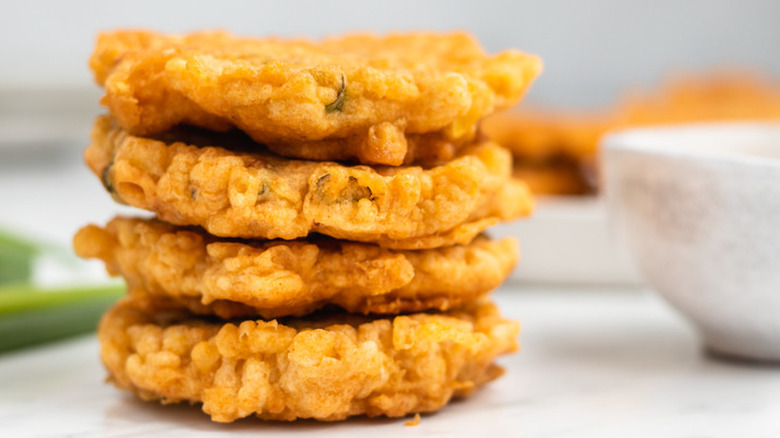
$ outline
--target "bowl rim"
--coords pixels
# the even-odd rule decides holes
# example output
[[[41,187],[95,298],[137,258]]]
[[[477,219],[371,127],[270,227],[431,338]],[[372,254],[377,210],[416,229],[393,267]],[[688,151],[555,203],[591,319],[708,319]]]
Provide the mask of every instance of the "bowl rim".
[[[729,121],[725,122],[699,122],[695,123],[626,128],[613,131],[607,134],[601,141],[601,155],[610,150],[623,150],[651,155],[657,155],[682,159],[710,160],[714,162],[726,164],[730,163],[765,168],[780,168],[780,154],[776,157],[743,154],[731,151],[726,152],[720,151],[692,150],[688,148],[678,148],[668,145],[668,137],[677,134],[709,136],[720,131],[733,133],[748,130],[754,134],[758,133],[776,139],[780,152],[780,121]],[[658,145],[654,137],[662,139]]]

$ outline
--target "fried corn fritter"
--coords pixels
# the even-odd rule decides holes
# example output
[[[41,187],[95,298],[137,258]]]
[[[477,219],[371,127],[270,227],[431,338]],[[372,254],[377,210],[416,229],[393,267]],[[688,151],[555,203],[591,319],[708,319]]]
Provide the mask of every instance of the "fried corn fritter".
[[[452,161],[433,167],[385,167],[349,166],[337,163],[286,159],[266,152],[244,152],[246,138],[189,130],[172,131],[156,138],[137,137],[114,125],[109,117],[100,117],[93,130],[91,144],[85,151],[85,161],[118,201],[155,212],[159,219],[178,225],[199,225],[216,236],[271,239],[296,239],[315,232],[343,239],[376,243],[387,248],[419,249],[466,243],[487,227],[500,221],[528,215],[532,209],[531,195],[524,183],[512,179],[512,159],[508,151],[491,142],[475,144],[465,149]]]
[[[202,408],[214,421],[228,422],[254,414],[263,419],[292,420],[300,418],[334,421],[357,415],[398,417],[411,413],[436,411],[454,396],[464,396],[503,373],[493,362],[496,356],[516,350],[519,325],[500,316],[496,307],[487,301],[473,302],[459,310],[440,314],[421,313],[377,319],[341,314],[276,321],[250,320],[230,322],[212,322],[181,314],[150,314],[133,309],[131,300],[125,299],[105,315],[99,327],[102,359],[110,373],[110,380],[120,388],[132,391],[143,399],[172,403],[185,401],[202,404]]]
[[[197,33],[186,35],[166,35],[145,31],[121,31],[101,34],[90,62],[96,81],[106,89],[102,102],[123,127],[137,135],[150,135],[164,132],[181,123],[222,131],[235,127],[283,155],[322,159],[343,159],[345,152],[369,164],[401,165],[407,154],[402,140],[404,134],[436,133],[447,140],[458,140],[473,135],[477,120],[494,111],[515,105],[542,68],[539,58],[512,50],[488,56],[473,37],[464,33],[441,34],[427,33],[394,34],[383,36],[359,34],[319,41],[245,38],[222,32]],[[334,139],[354,139],[351,148],[328,147]],[[377,133],[394,138],[389,142],[375,141]],[[334,155],[319,151],[320,145]]]
[[[118,217],[102,228],[92,225],[83,228],[74,237],[74,248],[79,256],[103,259],[110,274],[125,277],[131,295],[146,303],[145,309],[185,307],[196,314],[213,314],[226,319],[238,316],[271,318],[292,315],[304,315],[330,303],[354,313],[409,313],[432,309],[447,310],[488,292],[499,286],[510,272],[518,258],[517,242],[513,237],[494,242],[482,235],[467,245],[417,251],[400,251],[387,249],[374,245],[323,238],[306,241],[246,241],[219,239],[198,229],[177,227],[159,221]]]

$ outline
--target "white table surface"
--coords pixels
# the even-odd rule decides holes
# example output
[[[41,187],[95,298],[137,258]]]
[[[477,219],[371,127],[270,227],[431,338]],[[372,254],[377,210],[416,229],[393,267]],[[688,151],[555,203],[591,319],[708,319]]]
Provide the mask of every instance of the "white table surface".
[[[508,373],[468,399],[451,404],[438,413],[424,416],[417,427],[405,427],[405,420],[361,419],[329,424],[312,422],[278,423],[249,419],[226,425],[212,423],[196,406],[163,406],[142,402],[102,382],[105,373],[98,359],[98,344],[93,336],[0,356],[0,435],[7,437],[97,437],[186,436],[191,437],[224,436],[286,436],[315,431],[319,437],[354,436],[475,436],[554,437],[780,437],[780,367],[742,363],[713,358],[702,352],[693,333],[673,312],[651,294],[633,290],[600,290],[556,289],[509,285],[495,293],[505,315],[523,321],[522,352],[499,360]]]

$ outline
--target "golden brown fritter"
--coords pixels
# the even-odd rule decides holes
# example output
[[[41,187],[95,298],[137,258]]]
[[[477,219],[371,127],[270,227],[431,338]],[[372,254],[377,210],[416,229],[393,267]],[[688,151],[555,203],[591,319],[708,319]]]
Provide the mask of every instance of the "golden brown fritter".
[[[91,225],[80,230],[74,238],[74,247],[79,256],[103,259],[110,274],[123,276],[127,281],[130,293],[150,311],[165,308],[186,307],[196,314],[215,314],[225,319],[240,316],[271,318],[292,315],[303,315],[328,304],[334,304],[354,313],[409,313],[432,309],[447,310],[499,287],[518,259],[517,243],[512,237],[495,242],[481,235],[469,244],[418,251],[401,251],[382,248],[372,244],[346,242],[325,238],[302,241],[245,241],[220,239],[194,228],[177,227],[154,220],[136,219],[117,217],[102,228]]]
[[[483,384],[499,376],[503,371],[492,362],[496,356],[516,350],[519,324],[501,317],[494,305],[486,301],[473,302],[462,309],[441,314],[422,313],[378,319],[341,314],[277,321],[210,322],[180,314],[149,314],[133,309],[130,301],[126,299],[105,315],[99,327],[102,359],[114,384],[120,388],[132,391],[145,400],[160,400],[164,403],[202,402],[202,408],[214,421],[228,422],[255,414],[263,419],[286,420],[305,418],[333,421],[357,415],[399,417],[411,413],[436,411],[454,396],[467,395]]]
[[[377,243],[381,246],[400,249],[420,249],[467,243],[487,227],[497,222],[531,214],[532,200],[525,184],[511,179],[511,154],[498,145],[488,142],[471,145],[452,161],[430,168],[349,166],[337,163],[286,159],[264,152],[240,152],[247,140],[200,131],[173,131],[158,139],[134,136],[113,125],[109,117],[100,117],[93,130],[92,143],[85,152],[85,161],[115,198],[130,205],[154,211],[161,220],[178,225],[200,225],[212,234],[223,237],[296,239],[315,232],[343,239]]]
[[[490,57],[471,36],[463,33],[444,34],[416,33],[381,36],[360,34],[320,41],[244,38],[221,32],[167,35],[144,31],[121,31],[101,34],[90,62],[96,81],[107,90],[102,102],[122,126],[137,135],[160,134],[181,123],[223,131],[235,126],[282,155],[310,158],[342,159],[346,148],[328,148],[334,139],[353,139],[350,154],[367,164],[400,165],[406,155],[403,134],[435,133],[447,140],[460,140],[473,134],[477,120],[494,111],[516,104],[542,67],[539,58],[511,50]],[[335,156],[315,151],[320,147],[336,152]]]

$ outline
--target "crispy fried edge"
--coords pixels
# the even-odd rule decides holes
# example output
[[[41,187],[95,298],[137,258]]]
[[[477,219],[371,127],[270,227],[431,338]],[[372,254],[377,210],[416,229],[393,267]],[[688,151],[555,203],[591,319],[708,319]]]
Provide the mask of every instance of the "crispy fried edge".
[[[265,141],[264,146],[275,153],[284,157],[318,161],[352,161],[368,165],[386,165],[390,166],[413,165],[430,166],[443,163],[454,158],[459,150],[471,143],[476,135],[465,135],[459,139],[450,139],[442,132],[419,134],[406,134],[395,125],[386,122],[370,127],[366,135],[339,139],[328,139],[316,141],[302,141],[278,143]]]
[[[204,33],[181,36],[163,35],[145,31],[122,31],[100,34],[90,62],[96,81],[107,89],[103,101],[123,126],[137,134],[161,133],[182,122],[213,129],[226,129],[231,125],[243,130],[261,143],[286,143],[334,138],[366,137],[371,128],[388,122],[407,133],[426,133],[444,130],[450,139],[458,139],[473,133],[477,121],[494,110],[507,108],[517,103],[541,70],[541,62],[538,57],[511,50],[492,56],[486,55],[475,40],[467,34],[370,35],[349,36],[317,43],[299,40],[291,42],[238,38],[225,33]],[[409,71],[392,65],[384,69],[364,65],[338,66],[336,61],[305,67],[282,61],[265,62],[260,67],[239,59],[248,54],[253,44],[291,44],[306,50],[336,50],[342,43],[346,51],[360,43],[382,45],[383,41],[409,40],[411,45],[404,51],[417,48],[422,37],[429,44],[444,45],[449,55],[458,54],[441,68],[434,62],[422,69],[417,61]],[[340,99],[339,111],[329,111],[329,105]],[[231,48],[241,55],[229,60]]]
[[[451,162],[427,170],[419,167],[385,168],[351,167],[331,162],[315,162],[285,159],[266,154],[234,153],[219,147],[196,147],[177,142],[169,145],[160,141],[132,135],[114,125],[109,117],[99,117],[92,134],[92,143],[85,151],[85,161],[118,201],[153,211],[163,220],[179,225],[201,225],[211,234],[226,237],[295,239],[316,231],[336,238],[377,243],[385,247],[401,249],[419,249],[467,243],[488,226],[503,220],[529,215],[534,206],[530,193],[521,181],[511,181],[511,157],[507,151],[489,142],[472,146]]]
[[[399,417],[409,413],[435,411],[445,405],[451,397],[468,395],[483,384],[499,376],[503,371],[492,363],[496,356],[517,350],[519,323],[501,318],[495,305],[483,300],[444,314],[416,314],[376,320],[330,317],[329,321],[311,322],[305,319],[284,322],[259,320],[217,324],[200,321],[182,321],[180,316],[146,314],[135,310],[126,298],[102,318],[98,333],[101,344],[101,357],[110,374],[110,380],[119,388],[132,391],[145,400],[160,400],[164,403],[188,402],[203,403],[202,408],[214,421],[228,422],[254,414],[264,419],[289,420],[307,417],[331,422],[356,415]]]
[[[450,309],[499,287],[519,258],[516,240],[510,237],[494,242],[482,235],[467,245],[417,251],[396,251],[368,244],[331,240],[282,242],[230,241],[216,238],[198,230],[172,226],[158,221],[117,217],[102,228],[92,225],[83,228],[74,236],[74,248],[81,257],[103,259],[109,274],[123,276],[128,283],[130,294],[150,312],[184,307],[196,314],[214,314],[223,318],[260,316],[266,318],[305,314],[329,304],[341,307],[350,312],[388,314]]]

